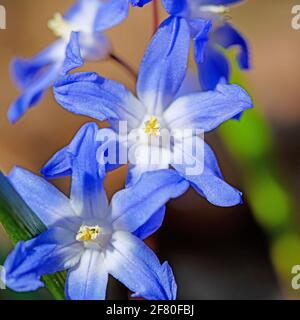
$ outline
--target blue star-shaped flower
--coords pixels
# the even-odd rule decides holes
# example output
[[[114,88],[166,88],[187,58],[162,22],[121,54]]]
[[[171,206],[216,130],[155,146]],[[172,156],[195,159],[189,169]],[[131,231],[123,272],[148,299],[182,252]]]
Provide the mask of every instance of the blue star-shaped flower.
[[[196,31],[195,43],[195,60],[198,66],[199,77],[201,85],[204,90],[212,90],[222,81],[227,83],[230,79],[230,66],[225,55],[218,47],[226,49],[233,46],[238,46],[240,50],[237,59],[239,66],[243,69],[249,69],[249,49],[246,41],[240,33],[230,24],[226,20],[226,15],[229,11],[229,6],[240,2],[243,0],[181,0],[177,1],[169,0],[162,0],[166,9],[170,14],[185,17],[191,26],[191,30]],[[212,28],[210,33],[208,42],[204,45],[202,36],[197,36],[197,32],[203,28],[202,25],[206,25],[205,20],[212,22]]]
[[[225,55],[220,48],[226,49],[235,46],[239,47],[240,51],[237,57],[238,64],[243,69],[249,69],[249,49],[246,41],[242,35],[230,24],[226,20],[226,16],[229,11],[229,6],[240,2],[243,0],[161,0],[167,12],[171,15],[185,18],[189,25],[191,37],[194,42],[194,46],[195,60],[198,67],[199,79],[203,90],[213,90],[221,82],[228,82],[230,78],[230,66]],[[132,0],[131,3],[134,6],[143,6],[153,0]],[[121,2],[128,2],[128,0],[117,0]]]
[[[122,121],[126,121],[130,132],[143,129],[144,138],[135,143],[127,144],[126,148],[140,149],[140,155],[152,155],[157,152],[163,156],[163,160],[155,164],[148,162],[133,162],[129,168],[128,185],[133,185],[141,179],[143,173],[165,169],[171,166],[178,174],[183,176],[195,189],[199,193],[212,203],[219,206],[231,206],[241,203],[241,193],[224,181],[215,156],[211,149],[197,134],[197,129],[207,132],[211,131],[227,120],[240,117],[244,110],[252,107],[252,103],[248,94],[240,87],[236,85],[219,85],[215,91],[201,92],[196,92],[176,98],[186,74],[190,41],[189,32],[189,27],[185,19],[177,17],[169,17],[161,26],[150,44],[142,61],[137,84],[137,98],[130,93],[123,85],[104,78],[94,73],[79,73],[64,76],[54,87],[55,98],[66,109],[74,113],[89,116],[102,121],[108,119],[112,125],[111,129],[102,129],[98,135],[99,140],[105,141],[100,136],[112,137],[111,143],[122,143],[123,137],[114,137],[110,132],[118,136],[118,124]],[[164,130],[184,130],[191,129],[193,134],[184,141],[192,148],[184,148],[180,142],[173,141],[171,148],[165,152],[165,146],[155,142],[155,146],[149,144],[148,136],[160,141],[160,133]],[[187,158],[196,166],[203,160],[203,170],[197,174],[189,174],[188,163],[181,163],[176,160],[177,156]],[[98,160],[100,161],[110,144],[108,140],[100,149]],[[202,154],[202,159],[198,159],[195,147],[205,145],[198,153]],[[171,152],[173,161],[169,156]]]
[[[20,119],[28,109],[38,103],[47,89],[52,86],[59,76],[59,75],[83,64],[83,59],[93,60],[104,59],[111,52],[111,45],[109,41],[102,32],[107,29],[112,27],[120,22],[127,16],[128,6],[125,5],[120,12],[116,16],[116,11],[112,11],[112,6],[110,2],[104,2],[101,0],[79,0],[63,17],[60,13],[56,13],[53,18],[48,22],[48,26],[59,39],[31,59],[25,59],[17,58],[12,63],[12,77],[22,92],[20,97],[11,105],[8,114],[9,119],[13,124]]]
[[[72,178],[70,199],[45,180],[25,170],[18,168],[14,169],[8,178],[27,204],[39,217],[49,229],[33,240],[19,243],[5,261],[5,284],[13,290],[20,292],[36,290],[44,285],[39,278],[46,274],[50,274],[63,270],[69,269],[65,288],[67,299],[105,299],[108,277],[109,273],[124,284],[133,292],[135,297],[142,297],[146,299],[176,299],[176,285],[171,268],[166,262],[162,266],[156,256],[136,235],[150,233],[151,223],[156,213],[168,200],[185,192],[188,186],[185,180],[170,170],[164,170],[158,174],[164,177],[161,181],[157,181],[157,173],[149,173],[146,180],[142,181],[135,186],[116,193],[109,205],[103,186],[104,167],[101,171],[96,161],[96,153],[99,145],[96,139],[98,128],[96,124],[86,124],[78,133],[70,144],[56,158],[56,166],[51,168],[53,175],[71,174]]]

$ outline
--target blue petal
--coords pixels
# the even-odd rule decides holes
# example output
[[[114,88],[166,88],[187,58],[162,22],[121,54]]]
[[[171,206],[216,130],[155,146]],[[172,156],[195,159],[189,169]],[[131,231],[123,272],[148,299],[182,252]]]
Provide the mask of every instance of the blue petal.
[[[225,48],[228,48],[232,46],[239,46],[240,50],[240,51],[237,57],[237,62],[238,60],[239,66],[243,69],[248,69],[249,67],[249,50],[248,45],[246,41],[240,33],[229,24],[225,23],[224,25],[216,29],[214,33],[213,34],[213,41]]]
[[[72,210],[69,199],[61,192],[45,180],[21,168],[14,168],[9,176],[9,180],[25,202],[41,220],[48,227],[62,223],[68,226],[71,230],[77,227],[75,212]]]
[[[68,44],[66,50],[66,56],[65,58],[62,72],[64,75],[76,68],[81,67],[84,63],[83,59],[82,59],[80,46],[79,39],[79,33],[77,32],[72,32],[69,43]]]
[[[213,152],[209,146],[205,143],[204,156],[204,171],[199,175],[186,175],[186,165],[173,164],[173,167],[189,181],[198,193],[208,200],[211,203],[217,206],[226,207],[237,205],[242,203],[242,193],[225,182],[222,175],[218,165],[217,160]]]
[[[74,26],[77,31],[81,31],[88,32],[98,31],[96,27],[97,25],[97,16],[98,12],[102,10],[103,6],[103,2],[98,0],[77,0],[77,2],[68,10],[64,16],[64,19]]]
[[[122,85],[114,81],[105,79],[94,73],[77,73],[65,76],[56,83],[54,87],[54,92],[56,100],[60,104],[66,109],[76,114],[85,115],[97,119],[101,121],[109,119],[118,120],[124,120],[128,121],[128,125],[133,128],[138,127],[144,117],[145,110],[136,98]]]
[[[108,279],[108,273],[105,268],[103,254],[97,250],[93,250],[87,249],[83,254],[80,261],[79,265],[75,267],[69,271],[66,283],[66,290],[65,290],[67,298],[71,300],[104,300],[106,295],[106,290]]]
[[[169,14],[178,16],[187,17],[191,16],[193,14],[191,11],[191,2],[194,6],[198,5],[198,6],[219,5],[231,5],[243,1],[241,0],[190,0],[162,0],[164,6],[166,10]]]
[[[112,46],[110,41],[109,40],[103,33],[99,32],[88,33],[80,32],[79,35],[79,41],[81,52],[82,58],[83,56],[85,60],[94,61],[104,60],[104,59],[108,58],[112,51]]]
[[[142,7],[146,4],[152,1],[153,0],[131,0],[132,7],[133,6],[137,6]]]
[[[137,88],[138,95],[141,101],[146,107],[149,114],[158,115],[170,104],[180,87],[186,74],[189,49],[190,47],[190,37],[189,28],[185,20],[175,17],[171,17],[162,23],[149,46],[142,61],[138,79]]]
[[[182,84],[182,85],[175,98],[175,100],[179,98],[180,97],[193,93],[200,92],[201,90],[199,81],[197,76],[193,71],[189,70]]]
[[[42,170],[43,175],[53,178],[71,174],[72,178],[71,187],[71,202],[74,209],[79,216],[88,216],[91,218],[96,218],[105,213],[108,204],[103,184],[103,176],[100,175],[99,164],[97,163],[96,156],[99,145],[96,139],[97,133],[99,129],[95,123],[88,123],[82,127],[68,146],[57,152],[54,156],[46,165]]]
[[[111,219],[113,223],[113,227],[117,230],[123,230],[131,232],[134,232],[150,220],[149,219],[171,199],[178,197],[187,191],[189,184],[179,175],[173,170],[158,170],[160,171],[149,172],[145,173],[135,185],[129,188],[123,190],[114,195],[111,204]]]
[[[162,2],[167,12],[172,15],[179,16],[184,16],[187,14],[189,7],[188,0],[175,0],[177,1],[171,0],[162,0]]]
[[[11,289],[18,292],[34,291],[44,286],[40,279],[43,275],[51,274],[70,268],[77,264],[80,258],[81,250],[81,246],[75,242],[74,233],[58,228],[53,228],[45,232],[38,237],[28,242],[19,242],[13,251],[7,258],[4,264],[5,272],[5,284]]]
[[[100,31],[102,31],[111,28],[116,25],[120,23],[128,16],[129,6],[129,0],[112,0],[103,4],[96,17],[95,24],[95,30]]]
[[[47,89],[51,87],[59,75],[62,65],[61,63],[56,63],[48,67],[46,72],[43,72],[36,77],[26,88],[18,99],[13,103],[11,105],[8,112],[8,118],[11,123],[16,123],[27,111],[29,109],[39,102],[43,96]]]
[[[110,128],[104,128],[99,130],[97,136],[97,140],[100,145],[97,152],[97,160],[100,166],[100,167],[104,167],[105,172],[109,172],[118,168],[123,165],[127,164],[127,155],[128,151],[127,147],[127,143],[123,144],[120,140],[121,137],[114,131]]]
[[[166,206],[164,206],[161,208],[155,213],[152,216],[146,223],[136,230],[133,234],[137,237],[143,240],[149,237],[157,231],[162,226],[165,216],[166,210]]]
[[[64,45],[62,41],[58,41],[31,59],[16,59],[12,61],[11,70],[12,78],[21,90],[22,92],[19,98],[15,102],[11,104],[8,114],[9,121],[13,123],[17,122],[29,108],[33,106],[39,102],[46,91],[55,81],[59,75],[64,59]]]
[[[135,297],[141,297],[150,300],[172,300],[176,299],[176,286],[173,274],[167,264],[161,265],[157,257],[141,240],[126,232],[119,232],[114,233],[112,241],[112,248],[106,252],[105,261],[106,268],[110,274],[125,285],[133,292]]]
[[[197,1],[200,3],[198,4],[205,5],[230,5],[238,3],[244,1],[242,0],[194,0],[192,1]]]
[[[161,163],[157,164],[153,164],[151,163],[153,155],[157,152],[163,158],[164,156],[161,149],[155,147],[151,148],[152,147],[141,145],[143,146],[138,146],[141,150],[142,154],[144,151],[146,157],[150,156],[141,161],[143,162],[145,159],[145,162],[140,164],[130,164],[128,170],[128,175],[126,181],[126,187],[130,187],[136,184],[141,178],[144,173],[148,172],[152,172],[159,171],[165,169],[169,169],[170,160],[168,154],[169,156],[169,149],[167,152],[167,156],[166,161],[163,161],[163,159],[160,159]]]
[[[227,59],[222,52],[216,49],[209,43],[206,47],[204,53],[204,57],[203,61],[197,64],[200,84],[203,90],[214,90],[219,83],[223,81],[228,84],[229,80],[230,67]]]
[[[20,89],[24,89],[28,87],[39,75],[46,68],[56,62],[59,57],[62,63],[64,56],[64,44],[62,41],[58,41],[53,44],[39,53],[31,59],[27,59],[17,58],[12,61],[11,66],[11,75],[13,79]]]
[[[209,21],[202,19],[190,19],[188,20],[190,28],[191,34],[191,35],[194,41],[194,54],[196,63],[200,63],[203,62],[205,49],[209,38],[209,32],[211,29],[212,25],[211,21]]]
[[[171,129],[198,129],[208,132],[214,129],[224,122],[230,119],[235,118],[247,109],[252,108],[252,102],[250,97],[246,91],[237,85],[220,85],[213,91],[195,93],[181,97],[174,101],[170,107],[164,114],[164,118]]]

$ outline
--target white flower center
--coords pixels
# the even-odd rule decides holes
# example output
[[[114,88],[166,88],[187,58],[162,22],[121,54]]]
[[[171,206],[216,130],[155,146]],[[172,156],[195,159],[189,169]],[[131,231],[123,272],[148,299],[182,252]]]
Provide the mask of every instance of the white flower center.
[[[74,29],[71,23],[67,22],[63,17],[62,14],[57,12],[58,13],[55,13],[53,18],[48,21],[48,28],[53,32],[55,36],[63,39],[67,41],[68,41],[71,33]]]
[[[92,226],[90,226],[82,225],[76,235],[76,240],[80,242],[95,242],[98,240],[101,233],[101,229],[98,225]]]

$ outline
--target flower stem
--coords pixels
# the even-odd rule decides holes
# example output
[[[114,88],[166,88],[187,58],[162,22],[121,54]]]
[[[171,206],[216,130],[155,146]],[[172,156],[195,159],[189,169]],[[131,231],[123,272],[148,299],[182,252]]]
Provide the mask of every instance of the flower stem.
[[[153,5],[153,34],[155,34],[159,26],[159,9],[157,0],[154,0],[152,1]]]
[[[134,79],[137,79],[137,72],[125,61],[120,57],[117,55],[113,53],[110,54],[111,59],[112,59],[124,68],[132,75]]]

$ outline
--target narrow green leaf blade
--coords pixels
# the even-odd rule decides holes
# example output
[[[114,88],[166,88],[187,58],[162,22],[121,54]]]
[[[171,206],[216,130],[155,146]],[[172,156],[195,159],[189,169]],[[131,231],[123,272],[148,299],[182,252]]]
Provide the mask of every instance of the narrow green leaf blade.
[[[28,240],[35,237],[47,229],[42,222],[27,205],[9,182],[5,175],[0,170],[0,221],[14,245],[21,240]],[[58,274],[46,276],[43,279],[48,289],[55,299],[60,300],[64,300],[64,291],[65,273],[58,273]]]

